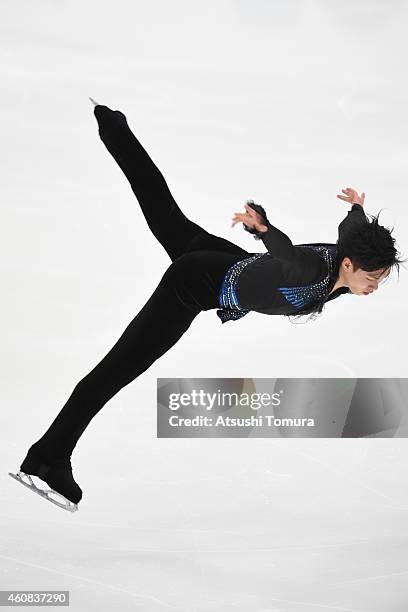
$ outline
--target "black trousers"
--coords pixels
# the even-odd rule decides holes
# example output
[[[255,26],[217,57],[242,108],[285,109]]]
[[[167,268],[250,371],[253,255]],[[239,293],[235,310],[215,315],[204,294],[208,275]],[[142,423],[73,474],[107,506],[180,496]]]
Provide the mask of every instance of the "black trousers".
[[[172,347],[186,331],[200,311],[218,308],[218,296],[225,273],[232,264],[249,255],[245,250],[227,240],[211,234],[185,216],[173,198],[162,174],[129,128],[125,115],[119,111],[114,111],[102,104],[93,109],[99,128],[100,138],[127,178],[136,197],[150,229],[166,251],[172,261],[149,299],[104,358],[76,385],[67,401],[47,431],[33,446],[45,458],[51,461],[70,457],[79,438],[91,420],[108,401],[124,387],[149,368],[151,364]],[[214,315],[214,324],[220,323]]]

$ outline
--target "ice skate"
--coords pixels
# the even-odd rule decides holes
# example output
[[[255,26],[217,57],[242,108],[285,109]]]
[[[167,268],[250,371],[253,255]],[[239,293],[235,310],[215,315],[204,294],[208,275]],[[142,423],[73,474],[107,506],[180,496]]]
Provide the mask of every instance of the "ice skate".
[[[92,97],[89,97],[89,98],[93,104],[95,106],[100,105],[99,103],[95,101]]]
[[[78,510],[78,503],[82,497],[82,491],[74,479],[72,473],[72,467],[69,459],[65,459],[52,464],[48,463],[38,455],[34,454],[30,449],[17,474],[9,473],[10,476],[51,502],[68,511],[74,512]],[[32,476],[37,477],[43,482],[38,485],[33,481]],[[45,482],[51,489],[39,488]]]
[[[25,472],[20,471],[16,474],[9,472],[9,475],[15,479],[22,484],[26,486],[46,499],[51,502],[68,511],[74,512],[78,510],[78,506],[63,496],[52,489],[40,489],[33,481],[30,475],[23,473]],[[57,496],[57,499],[53,499],[52,496],[53,495]],[[28,483],[23,479],[27,477]],[[60,499],[61,501],[56,500]]]

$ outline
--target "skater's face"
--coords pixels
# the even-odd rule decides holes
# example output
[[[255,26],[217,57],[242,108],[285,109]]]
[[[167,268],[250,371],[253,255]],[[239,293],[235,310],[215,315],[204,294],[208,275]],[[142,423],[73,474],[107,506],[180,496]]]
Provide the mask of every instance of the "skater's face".
[[[341,265],[341,272],[345,283],[350,289],[351,293],[358,295],[369,295],[378,289],[379,285],[390,275],[390,268],[371,271],[367,271],[362,269],[355,270],[350,259],[345,257]]]

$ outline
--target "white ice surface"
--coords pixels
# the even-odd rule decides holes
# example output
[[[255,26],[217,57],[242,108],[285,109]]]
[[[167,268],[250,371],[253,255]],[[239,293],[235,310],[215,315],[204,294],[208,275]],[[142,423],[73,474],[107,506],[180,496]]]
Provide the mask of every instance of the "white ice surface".
[[[408,245],[406,183],[408,151],[406,62],[408,5],[407,1],[261,0],[105,2],[3,0],[0,8],[1,248],[2,301],[1,438],[0,589],[69,589],[74,612],[122,610],[200,612],[406,612],[408,605],[406,440],[156,439],[156,377],[406,377],[406,307],[408,294],[405,268],[370,297],[344,296],[328,304],[320,320],[303,325],[255,313],[222,326],[214,311],[202,313],[176,346],[108,403],[84,433],[73,456],[74,474],[85,493],[78,512],[70,515],[33,494],[6,475],[17,469],[28,447],[48,427],[78,381],[102,358],[149,297],[170,261],[149,231],[129,185],[100,142],[89,96],[125,113],[132,128],[160,168],[182,210],[205,228],[254,252],[259,245],[238,226],[230,228],[232,216],[250,197],[264,206],[271,221],[297,242],[336,241],[337,227],[349,208],[335,196],[348,185],[366,193],[365,209],[391,228],[405,257]]]

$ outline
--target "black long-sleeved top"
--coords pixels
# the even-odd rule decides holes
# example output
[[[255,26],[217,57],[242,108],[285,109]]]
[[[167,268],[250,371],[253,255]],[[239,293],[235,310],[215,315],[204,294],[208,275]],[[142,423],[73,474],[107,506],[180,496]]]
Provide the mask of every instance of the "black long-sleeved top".
[[[350,288],[343,286],[330,293],[338,277],[339,265],[337,258],[337,244],[327,243],[313,243],[294,245],[287,235],[265,220],[268,230],[259,235],[267,249],[267,253],[253,253],[233,265],[225,275],[219,296],[219,304],[221,309],[216,312],[222,323],[240,318],[252,310],[260,313],[273,315],[298,314],[310,305],[319,303],[322,305],[344,293],[350,293]],[[353,204],[345,219],[339,224],[338,231],[340,240],[343,234],[366,220],[363,208],[358,204]]]

